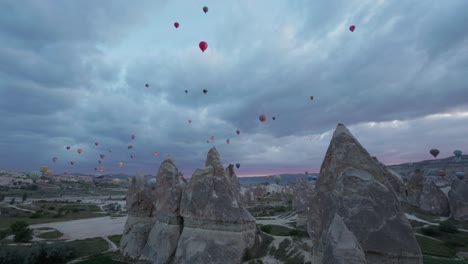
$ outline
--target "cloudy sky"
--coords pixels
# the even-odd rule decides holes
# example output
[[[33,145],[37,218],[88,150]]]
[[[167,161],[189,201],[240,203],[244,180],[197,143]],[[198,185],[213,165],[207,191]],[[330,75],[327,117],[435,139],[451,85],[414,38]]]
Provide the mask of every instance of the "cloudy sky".
[[[104,166],[104,173],[134,173],[138,170],[154,175],[165,157],[170,154],[185,176],[190,176],[197,167],[203,166],[209,148],[216,146],[224,163],[241,163],[240,176],[286,173],[318,172],[336,124],[344,123],[370,153],[388,165],[430,159],[429,148],[440,148],[442,158],[451,156],[454,149],[468,150],[468,24],[466,16],[468,0],[439,1],[329,0],[280,0],[186,1],[178,0],[104,1],[2,0],[0,6],[0,169],[30,171],[45,165],[57,173],[68,172],[94,173],[94,167]],[[198,47],[199,41],[206,41],[210,47],[203,53]],[[258,119],[260,114],[266,114],[269,120],[263,124]],[[99,154],[106,154],[102,164],[98,164]],[[206,15],[202,10],[204,4],[210,8]],[[357,27],[353,33],[348,29],[353,23]],[[212,135],[217,139],[206,144]],[[125,163],[121,169],[117,165],[119,161]],[[135,147],[132,151],[126,147],[131,144]],[[84,149],[80,156],[77,152],[78,148]],[[177,30],[173,22],[181,23]]]

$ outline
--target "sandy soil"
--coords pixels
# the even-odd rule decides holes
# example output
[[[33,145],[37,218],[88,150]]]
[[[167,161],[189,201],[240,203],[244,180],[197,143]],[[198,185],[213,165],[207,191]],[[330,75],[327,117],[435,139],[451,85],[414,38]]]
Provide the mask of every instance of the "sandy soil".
[[[31,225],[30,228],[48,227],[56,229],[64,234],[60,239],[72,240],[83,239],[97,237],[106,237],[106,236],[122,234],[127,217],[117,217],[113,218],[108,216],[102,217],[61,222],[46,223],[42,224]]]

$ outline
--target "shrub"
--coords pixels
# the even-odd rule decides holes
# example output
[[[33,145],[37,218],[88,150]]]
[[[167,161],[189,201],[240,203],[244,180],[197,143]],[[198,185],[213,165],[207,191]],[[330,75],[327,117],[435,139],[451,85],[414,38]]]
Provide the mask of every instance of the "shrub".
[[[439,231],[433,228],[429,227],[430,228],[421,228],[421,231],[424,235],[429,236],[435,236],[440,235]]]
[[[450,233],[457,233],[458,231],[457,227],[453,224],[447,221],[446,221],[439,223],[439,230],[443,232]]]
[[[263,225],[262,227],[261,225],[261,230],[266,233],[270,233],[272,229],[272,226],[267,225]]]
[[[14,235],[14,241],[17,242],[30,242],[32,239],[33,230],[29,228],[27,223],[23,221],[17,221],[10,226],[10,228]]]

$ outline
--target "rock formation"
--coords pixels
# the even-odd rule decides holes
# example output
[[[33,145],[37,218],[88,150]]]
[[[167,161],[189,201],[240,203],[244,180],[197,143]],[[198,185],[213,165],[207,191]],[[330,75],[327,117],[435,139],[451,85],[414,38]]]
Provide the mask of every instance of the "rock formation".
[[[141,253],[147,241],[149,233],[155,222],[155,215],[154,196],[150,186],[146,182],[145,177],[141,174],[137,174],[135,178],[132,178],[132,183],[128,190],[126,201],[127,206],[128,216],[124,229],[124,232],[120,243],[122,252],[125,256],[129,256],[133,258],[140,256]]]
[[[344,125],[338,124],[323,162],[317,183],[308,223],[308,232],[314,243],[314,254],[320,257],[330,251],[335,252],[340,248],[328,249],[333,246],[328,238],[328,234],[333,233],[333,221],[335,214],[341,217],[346,228],[352,232],[365,255],[366,263],[377,263],[422,264],[422,254],[409,222],[401,210],[401,205],[390,182],[386,171],[378,164],[352,135]],[[345,254],[359,255],[357,247],[355,252]],[[323,257],[321,261],[326,261]]]
[[[326,247],[324,251],[323,264],[366,264],[367,262],[363,251],[357,239],[351,231],[349,231],[341,217],[335,214],[327,234],[326,243]]]
[[[459,220],[464,221],[468,221],[468,184],[466,181],[455,179],[452,183],[451,189],[449,192],[450,209],[453,218]]]
[[[231,184],[233,178],[225,173],[216,148],[212,147],[209,152],[204,168],[196,170],[190,183],[188,183],[183,193],[181,201],[181,215],[184,220],[184,227],[178,243],[175,258],[175,263],[240,263],[244,252],[254,244],[256,228],[255,220],[252,216],[242,205],[238,189]]]
[[[157,177],[158,181],[155,190],[156,201],[155,206],[156,221],[150,232],[147,242],[142,254],[142,259],[148,259],[155,263],[169,263],[173,260],[179,239],[183,226],[183,222],[180,213],[180,202],[185,182],[182,179],[182,174],[179,173],[172,159],[169,157],[161,163]]]
[[[313,197],[313,190],[309,185],[307,180],[303,178],[297,178],[294,193],[293,201],[292,205],[297,214],[296,228],[300,230],[306,230],[307,218],[310,208]]]
[[[449,215],[449,203],[446,195],[429,179],[424,177],[423,171],[417,169],[412,177],[408,180],[407,187],[407,198],[408,204],[419,208],[427,212],[438,215]]]

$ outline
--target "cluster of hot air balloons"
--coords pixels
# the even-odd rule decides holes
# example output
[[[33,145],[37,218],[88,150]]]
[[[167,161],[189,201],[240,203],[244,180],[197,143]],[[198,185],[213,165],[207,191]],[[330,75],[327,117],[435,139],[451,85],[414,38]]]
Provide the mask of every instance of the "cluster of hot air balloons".
[[[440,154],[440,150],[436,149],[430,149],[429,153],[435,158]],[[460,150],[454,150],[453,153],[457,158],[461,158],[463,152]]]

